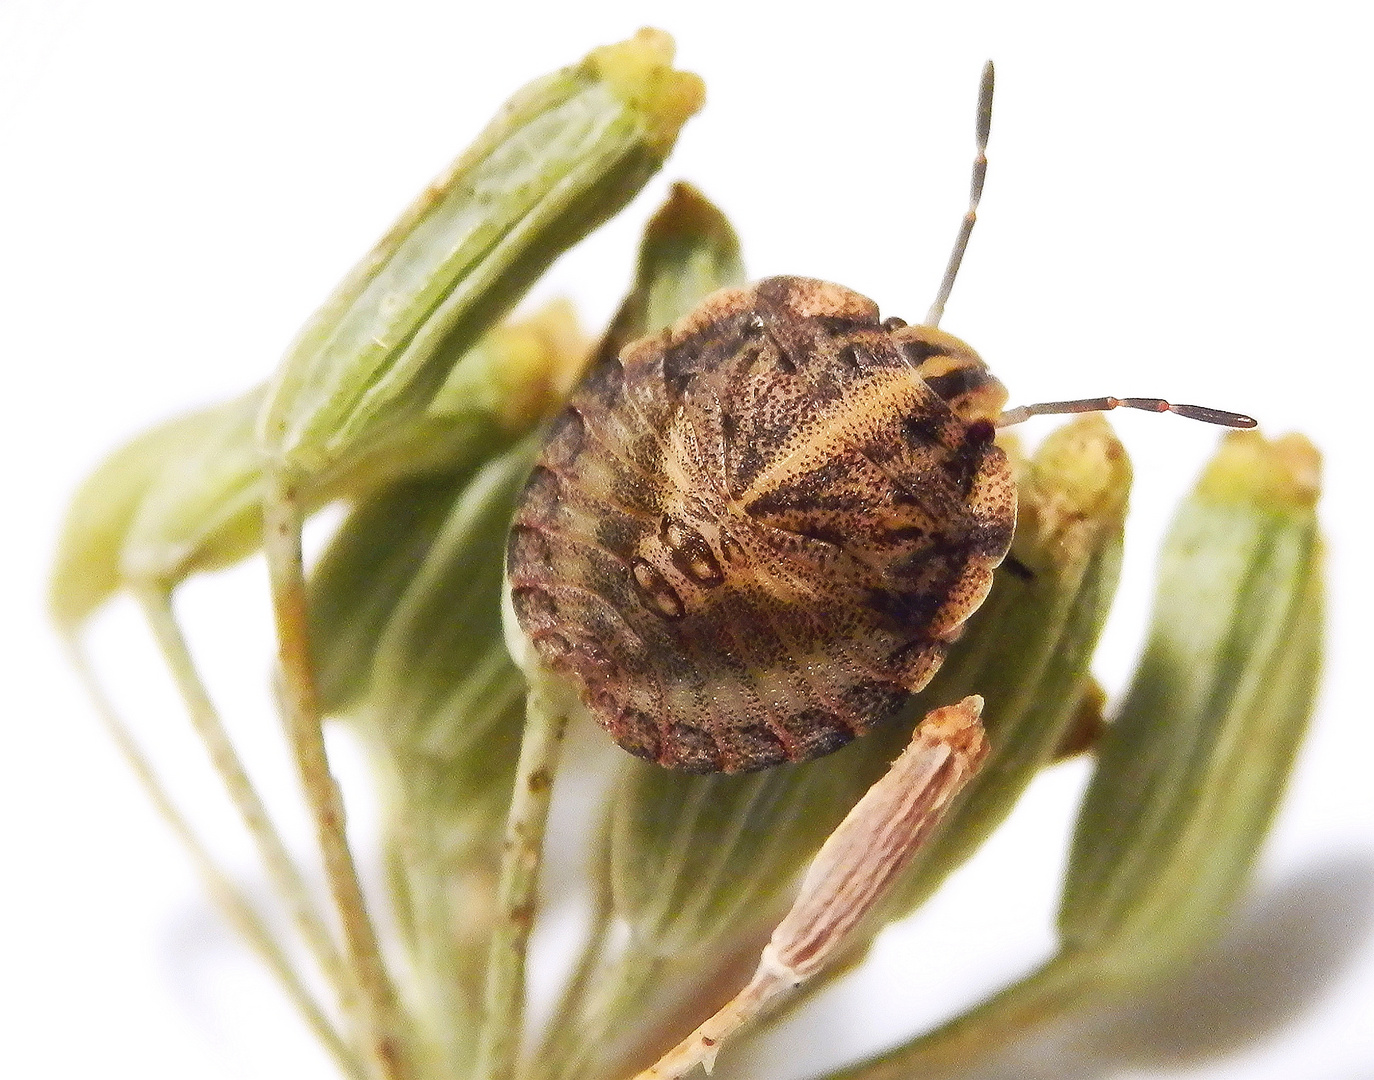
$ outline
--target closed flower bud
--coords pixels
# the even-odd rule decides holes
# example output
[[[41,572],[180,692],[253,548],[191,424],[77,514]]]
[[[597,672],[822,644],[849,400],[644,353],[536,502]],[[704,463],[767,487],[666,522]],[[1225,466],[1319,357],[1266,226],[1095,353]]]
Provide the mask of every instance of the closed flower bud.
[[[146,495],[169,464],[197,440],[207,424],[213,425],[226,405],[187,414],[148,430],[109,455],[91,474],[72,498],[63,526],[49,588],[49,606],[55,620],[64,627],[75,628],[123,586],[121,555],[131,526]]]
[[[1321,546],[1315,513],[1320,467],[1317,452],[1299,435],[1268,442],[1256,432],[1231,434],[1175,520],[1163,551],[1150,638],[1126,699],[1103,741],[1098,765],[1077,825],[1059,923],[1066,950],[1095,952],[1110,975],[1132,982],[1179,961],[1208,940],[1243,888],[1279,802],[1315,697],[1322,642]]]
[[[724,214],[689,183],[675,183],[668,199],[648,222],[640,249],[635,280],[597,348],[597,362],[613,359],[626,344],[645,334],[669,325],[716,289],[742,284],[746,276],[737,236]]]
[[[465,154],[419,198],[306,326],[278,371],[260,418],[261,444],[269,457],[299,482],[331,471],[379,441],[403,421],[424,411],[454,365],[560,253],[625,205],[664,160],[682,123],[701,106],[701,81],[671,68],[672,42],[663,32],[645,30],[626,42],[596,50],[580,64],[533,82],[515,95]]]

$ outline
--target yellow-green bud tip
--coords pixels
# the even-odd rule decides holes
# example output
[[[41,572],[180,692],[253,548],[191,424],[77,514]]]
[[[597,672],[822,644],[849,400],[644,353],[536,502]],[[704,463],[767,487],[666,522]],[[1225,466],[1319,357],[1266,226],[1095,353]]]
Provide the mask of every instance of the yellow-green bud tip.
[[[1044,497],[1039,508],[1042,535],[1058,535],[1074,522],[1123,514],[1132,479],[1131,465],[1124,449],[1107,420],[1099,414],[1088,414],[1058,429],[1049,435],[1036,453],[1032,484],[1035,491]]]
[[[702,108],[705,96],[704,82],[695,74],[674,70],[671,65],[675,49],[673,38],[663,31],[645,27],[628,40],[592,50],[584,63],[628,105],[645,113],[646,138],[653,149],[664,156],[669,152],[683,123]]]
[[[654,214],[646,226],[646,236],[651,241],[661,241],[683,237],[694,240],[700,237],[737,244],[733,231],[722,213],[692,184],[677,180],[671,187],[668,199]]]
[[[1256,431],[1236,431],[1225,436],[1220,450],[1205,472],[1198,486],[1199,498],[1229,502],[1243,500],[1270,507],[1305,511],[1314,505],[1320,493],[1321,473],[1321,455],[1309,440],[1298,434],[1290,434],[1271,441]]]

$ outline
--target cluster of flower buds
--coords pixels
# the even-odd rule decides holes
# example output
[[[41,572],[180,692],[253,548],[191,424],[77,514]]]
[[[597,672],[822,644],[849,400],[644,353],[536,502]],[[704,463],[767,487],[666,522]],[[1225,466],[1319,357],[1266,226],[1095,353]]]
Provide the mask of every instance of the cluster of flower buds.
[[[1096,756],[1063,887],[1057,954],[1039,970],[947,1024],[835,1075],[858,1080],[928,1074],[970,1061],[1042,1020],[1165,977],[1205,946],[1245,885],[1304,731],[1321,665],[1322,593],[1317,454],[1303,438],[1231,434],[1180,511],[1164,547],[1151,635],[1128,695],[1108,715],[1090,663],[1116,587],[1131,474],[1124,450],[1100,415],[1075,419],[1026,456],[1002,433],[1018,477],[1019,509],[1012,551],[939,673],[897,720],[832,756],[746,775],[681,775],[629,757],[605,740],[563,766],[610,777],[603,804],[575,826],[591,852],[582,955],[545,1029],[522,1055],[525,968],[549,808],[565,729],[589,723],[568,686],[540,665],[503,609],[503,560],[511,511],[538,448],[539,430],[586,368],[690,312],[707,293],[745,280],[737,237],[718,209],[681,183],[648,225],[631,291],[599,343],[584,337],[566,304],[508,321],[522,294],[563,251],[624,206],[659,166],[703,96],[698,78],[673,69],[667,35],[644,31],[526,87],[406,213],[304,328],[274,377],[234,401],[170,421],[110,455],[74,499],[52,578],[51,610],[74,643],[90,615],[120,589],[140,596],[187,706],[322,981],[309,976],[187,826],[116,714],[104,707],[113,733],[229,914],[271,966],[345,1075],[361,1080],[668,1077],[714,1061],[858,964],[884,926],[913,912],[994,831],[1041,769],[1072,753]],[[334,912],[322,912],[268,817],[201,682],[171,610],[170,595],[188,577],[265,551],[270,562],[286,728],[315,820]],[[379,933],[359,886],[320,730],[327,717],[350,724],[370,750],[386,819],[383,838],[395,934]],[[300,557],[300,521],[336,499],[349,510],[308,578]]]

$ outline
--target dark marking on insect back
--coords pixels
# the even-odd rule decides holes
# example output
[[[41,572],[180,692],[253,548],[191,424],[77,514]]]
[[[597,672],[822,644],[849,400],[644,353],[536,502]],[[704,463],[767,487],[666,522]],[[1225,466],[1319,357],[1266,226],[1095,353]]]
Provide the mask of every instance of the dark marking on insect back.
[[[586,437],[585,421],[580,411],[572,406],[563,410],[551,424],[543,457],[549,466],[556,469],[565,468],[574,462],[582,450]]]
[[[619,744],[625,749],[636,756],[652,761],[657,761],[661,755],[662,744],[657,727],[652,718],[642,711],[630,709],[619,713],[612,724],[613,732]]]
[[[673,766],[687,772],[705,773],[722,771],[723,765],[715,740],[707,730],[697,727],[679,723],[671,726],[668,733],[673,757]]]
[[[917,366],[935,357],[947,355],[947,351],[945,347],[937,343],[919,339],[917,340],[903,340],[899,347],[906,358],[910,363]]]
[[[945,374],[925,378],[926,385],[941,398],[947,401],[952,400],[980,386],[985,380],[981,373],[969,367],[959,367]]]
[[[923,412],[903,418],[901,428],[907,442],[916,446],[927,446],[940,444],[947,422],[947,417]]]
[[[518,617],[523,623],[542,626],[550,624],[558,618],[558,608],[552,596],[544,588],[534,587],[520,587],[512,590],[512,604]]]

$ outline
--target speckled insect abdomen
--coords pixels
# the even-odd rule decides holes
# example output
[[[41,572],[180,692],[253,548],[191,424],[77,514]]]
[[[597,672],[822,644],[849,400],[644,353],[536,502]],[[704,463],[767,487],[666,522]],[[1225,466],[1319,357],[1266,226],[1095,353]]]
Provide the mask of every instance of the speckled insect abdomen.
[[[671,329],[627,346],[619,360],[593,370],[556,421],[517,508],[508,549],[508,576],[517,619],[548,665],[574,676],[591,711],[625,749],[668,767],[697,772],[751,770],[826,754],[892,716],[933,674],[962,623],[980,604],[1010,543],[1015,523],[1015,490],[1008,463],[992,436],[1006,394],[969,347],[936,329],[880,320],[875,303],[847,289],[815,280],[785,277],[715,294]]]

